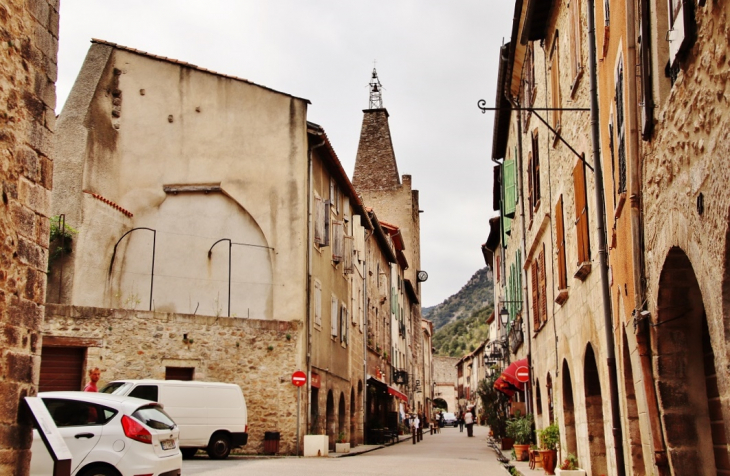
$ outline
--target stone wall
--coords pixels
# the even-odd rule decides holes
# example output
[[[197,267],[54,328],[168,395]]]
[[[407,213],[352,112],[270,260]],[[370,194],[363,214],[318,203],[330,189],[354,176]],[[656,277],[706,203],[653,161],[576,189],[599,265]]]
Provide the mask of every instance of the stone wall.
[[[30,456],[30,425],[18,418],[19,404],[22,397],[36,393],[37,374],[32,371],[39,360],[38,335],[43,316],[49,229],[48,218],[52,171],[52,135],[55,124],[55,83],[57,72],[58,28],[58,0],[8,0],[0,3],[0,180],[2,185],[0,207],[0,237],[2,262],[0,269],[0,369],[3,377],[0,387],[0,397],[4,403],[0,410],[0,474],[27,475]]]
[[[101,373],[101,385],[116,379],[165,379],[165,367],[195,367],[194,379],[204,381],[221,381],[240,385],[247,403],[249,432],[249,444],[242,450],[248,454],[262,453],[264,431],[280,431],[280,453],[293,454],[296,449],[297,389],[291,384],[291,376],[294,371],[305,368],[301,346],[306,334],[300,322],[245,319],[112,309],[66,306],[49,304],[46,309],[46,320],[43,331],[44,338],[52,335],[57,342],[67,337],[99,342],[97,347],[89,347],[86,360],[86,368],[100,367]],[[301,404],[301,434],[304,434],[305,421],[304,404]],[[306,403],[306,393],[301,400]]]

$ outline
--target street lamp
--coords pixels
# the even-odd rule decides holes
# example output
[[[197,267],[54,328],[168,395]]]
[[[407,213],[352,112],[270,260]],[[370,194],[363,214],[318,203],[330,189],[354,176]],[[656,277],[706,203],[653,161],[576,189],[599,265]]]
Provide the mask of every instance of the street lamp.
[[[500,319],[503,326],[506,326],[509,320],[510,313],[509,312],[503,304],[502,308],[499,313]]]

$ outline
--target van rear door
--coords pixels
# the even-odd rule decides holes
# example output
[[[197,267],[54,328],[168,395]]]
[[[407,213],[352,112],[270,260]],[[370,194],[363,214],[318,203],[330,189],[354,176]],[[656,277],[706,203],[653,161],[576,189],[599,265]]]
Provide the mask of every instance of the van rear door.
[[[161,398],[165,410],[180,427],[180,447],[202,447],[207,446],[211,435],[207,412],[207,408],[211,403],[206,394],[206,387],[198,385],[174,384],[168,383],[163,386],[163,394]]]

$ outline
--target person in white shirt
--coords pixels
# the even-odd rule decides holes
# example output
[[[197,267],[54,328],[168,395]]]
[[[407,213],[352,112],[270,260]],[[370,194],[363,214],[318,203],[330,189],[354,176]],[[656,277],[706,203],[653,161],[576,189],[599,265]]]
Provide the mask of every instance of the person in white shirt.
[[[471,409],[467,410],[467,411],[464,416],[464,420],[467,430],[467,436],[469,437],[473,437],[473,429],[474,419],[473,414]]]

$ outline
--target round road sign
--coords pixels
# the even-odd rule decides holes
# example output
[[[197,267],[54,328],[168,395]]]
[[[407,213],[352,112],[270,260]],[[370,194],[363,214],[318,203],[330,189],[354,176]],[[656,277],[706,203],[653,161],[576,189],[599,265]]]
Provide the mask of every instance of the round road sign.
[[[298,387],[304,386],[307,380],[306,374],[302,371],[297,370],[299,371],[295,371],[292,375],[292,384]]]
[[[516,377],[518,381],[525,383],[529,381],[529,368],[525,366],[521,366],[516,369],[515,374]]]

